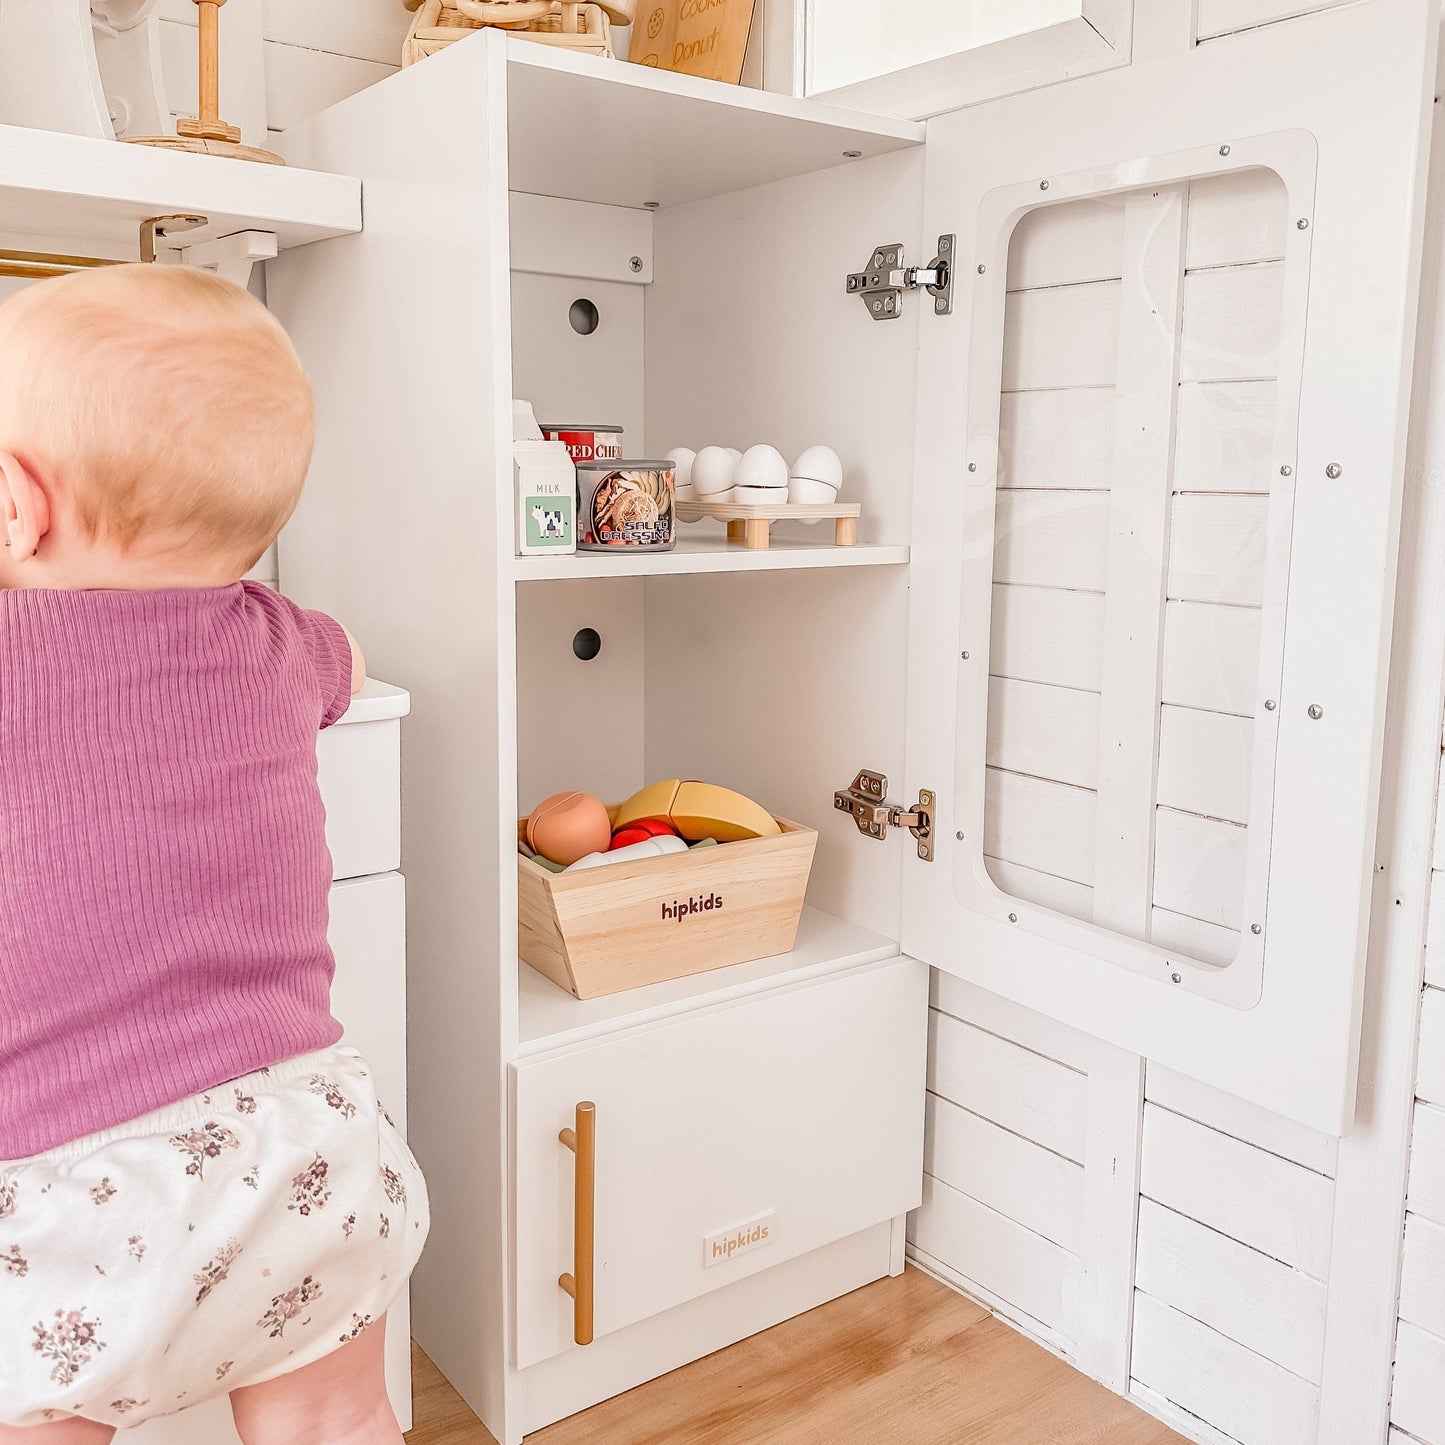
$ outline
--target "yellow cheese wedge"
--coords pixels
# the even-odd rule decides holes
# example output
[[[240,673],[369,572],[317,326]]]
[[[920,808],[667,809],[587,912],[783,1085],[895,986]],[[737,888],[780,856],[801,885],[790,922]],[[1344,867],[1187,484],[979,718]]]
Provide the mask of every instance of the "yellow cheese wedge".
[[[771,815],[759,805],[737,792],[712,784],[695,781],[667,780],[647,787],[623,804],[617,815],[616,827],[645,819],[667,819],[683,838],[690,841],[709,839],[725,842],[780,835],[781,828]]]

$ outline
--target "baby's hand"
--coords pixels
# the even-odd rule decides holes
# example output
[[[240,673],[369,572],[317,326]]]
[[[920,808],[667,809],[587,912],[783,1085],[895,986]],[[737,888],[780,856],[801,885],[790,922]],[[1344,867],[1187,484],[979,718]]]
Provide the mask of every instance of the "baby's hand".
[[[366,666],[363,653],[354,635],[342,624],[342,629],[350,645],[352,660],[351,683],[351,693],[354,697],[361,691],[366,679]]]

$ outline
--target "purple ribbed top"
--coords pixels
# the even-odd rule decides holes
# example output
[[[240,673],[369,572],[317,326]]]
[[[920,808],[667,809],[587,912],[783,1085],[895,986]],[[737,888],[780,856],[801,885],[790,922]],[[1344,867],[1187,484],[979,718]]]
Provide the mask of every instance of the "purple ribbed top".
[[[344,713],[350,699],[351,648],[340,625],[254,583],[226,587],[134,592],[0,589],[0,1161],[27,1157],[340,1038],[328,1004],[334,962],[326,938],[331,867],[317,782],[316,733]]]

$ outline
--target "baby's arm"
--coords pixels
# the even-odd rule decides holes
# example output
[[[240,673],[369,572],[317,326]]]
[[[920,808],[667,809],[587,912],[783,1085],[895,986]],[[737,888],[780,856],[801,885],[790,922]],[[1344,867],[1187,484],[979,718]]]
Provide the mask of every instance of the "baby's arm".
[[[366,679],[366,666],[363,653],[354,635],[344,625],[340,624],[351,649],[351,693],[354,697],[361,691]]]

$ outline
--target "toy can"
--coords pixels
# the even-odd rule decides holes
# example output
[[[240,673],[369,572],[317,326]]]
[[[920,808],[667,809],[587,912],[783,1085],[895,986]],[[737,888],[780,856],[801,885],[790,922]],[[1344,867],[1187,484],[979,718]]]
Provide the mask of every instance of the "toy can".
[[[629,460],[581,462],[576,466],[578,497],[578,549],[596,551],[635,550],[668,551],[675,545],[674,496],[675,468],[671,461]]]
[[[544,424],[538,424],[546,440],[559,440],[564,443],[574,464],[593,461],[620,460],[623,453],[623,429],[619,426],[596,424]]]

